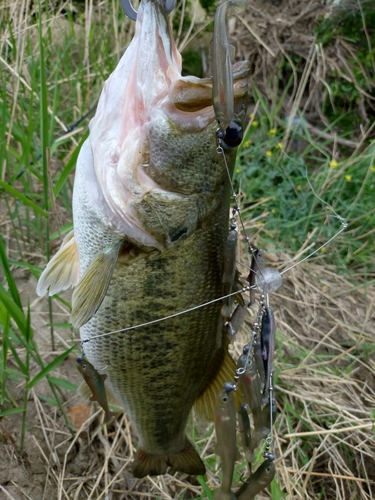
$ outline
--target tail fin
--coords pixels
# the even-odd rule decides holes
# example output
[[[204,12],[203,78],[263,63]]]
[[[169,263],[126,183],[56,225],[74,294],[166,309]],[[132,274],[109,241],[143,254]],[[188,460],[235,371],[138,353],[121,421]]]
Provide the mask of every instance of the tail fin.
[[[157,455],[151,454],[141,448],[139,448],[134,461],[132,470],[135,477],[140,478],[149,475],[157,475],[166,473],[168,466],[171,467],[173,473],[177,471],[193,475],[200,475],[205,474],[206,469],[201,459],[191,443],[186,438],[185,446],[183,450],[176,454]]]

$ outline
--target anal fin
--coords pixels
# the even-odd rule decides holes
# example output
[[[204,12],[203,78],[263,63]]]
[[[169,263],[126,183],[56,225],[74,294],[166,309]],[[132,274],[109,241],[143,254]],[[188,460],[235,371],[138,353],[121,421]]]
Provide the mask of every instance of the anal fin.
[[[116,245],[107,251],[102,252],[98,254],[88,268],[75,289],[72,298],[72,310],[70,320],[73,326],[78,328],[88,322],[100,306],[105,296],[117,262],[119,250],[122,242],[120,240]]]
[[[224,358],[218,371],[215,376],[199,398],[195,402],[194,407],[198,415],[206,420],[213,421],[215,418],[215,413],[217,396],[219,392],[223,387],[225,382],[233,382],[235,373],[237,368],[233,359],[225,346]],[[234,392],[234,396],[236,408],[239,407],[241,400],[241,395],[239,390]]]

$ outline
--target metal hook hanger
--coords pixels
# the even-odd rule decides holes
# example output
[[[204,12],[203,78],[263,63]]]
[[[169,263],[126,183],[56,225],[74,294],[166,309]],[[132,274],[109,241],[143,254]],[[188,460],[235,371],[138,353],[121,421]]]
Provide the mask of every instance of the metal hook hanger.
[[[121,5],[126,16],[130,18],[131,20],[136,21],[137,17],[137,12],[134,8],[131,2],[131,0],[120,0]],[[164,11],[167,16],[171,11],[172,11],[176,4],[176,0],[165,0],[164,7]]]

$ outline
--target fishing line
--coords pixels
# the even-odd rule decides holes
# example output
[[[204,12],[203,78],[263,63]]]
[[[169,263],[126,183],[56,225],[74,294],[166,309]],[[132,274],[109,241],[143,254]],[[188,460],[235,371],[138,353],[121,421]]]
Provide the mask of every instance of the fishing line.
[[[280,273],[282,275],[308,259],[314,255],[330,243],[346,229],[348,225],[348,223],[343,218],[342,226],[340,230],[332,237],[325,243],[313,252],[298,262],[291,266],[286,269]]]
[[[338,214],[330,204],[326,201],[321,198],[315,191],[312,185],[308,176],[307,168],[306,166],[305,173],[305,177],[310,188],[315,197],[323,204],[327,206],[333,213],[332,217],[337,218],[341,224],[341,228],[330,238],[324,243],[312,252],[302,259],[296,263],[280,272],[280,275],[282,275],[310,258],[319,252],[320,250],[328,245],[342,233],[348,227],[348,223],[346,219]],[[240,265],[253,272],[256,272],[249,266],[240,261],[235,261]],[[287,265],[292,262],[293,262],[294,258],[290,259],[292,260],[283,265]],[[283,153],[289,158],[290,158],[285,152]],[[250,244],[249,249],[253,248]],[[232,190],[234,186],[231,184]],[[248,240],[247,235],[245,240]],[[240,219],[242,223],[242,219],[240,218]]]
[[[145,323],[139,324],[114,331],[108,332],[104,334],[93,336],[82,341],[79,343],[83,344],[95,339],[109,336],[115,334],[124,332],[136,329],[154,324],[185,314],[204,307],[211,304],[222,300],[226,298],[231,297],[250,290],[257,287],[253,286],[246,286],[239,290],[204,303],[182,311],[175,313],[171,315],[150,321]]]
[[[346,219],[339,215],[329,203],[321,198],[315,191],[311,183],[308,175],[307,166],[305,166],[305,177],[308,184],[313,194],[320,202],[328,207],[333,213],[333,217],[337,218],[340,222],[342,227],[339,231],[326,242],[317,249],[298,262],[291,266],[286,269],[280,273],[281,275],[285,273],[311,257],[321,250],[323,248],[329,244],[347,228],[348,226]],[[292,160],[286,152],[282,152],[288,159]],[[290,260],[289,263],[293,261],[293,259]]]

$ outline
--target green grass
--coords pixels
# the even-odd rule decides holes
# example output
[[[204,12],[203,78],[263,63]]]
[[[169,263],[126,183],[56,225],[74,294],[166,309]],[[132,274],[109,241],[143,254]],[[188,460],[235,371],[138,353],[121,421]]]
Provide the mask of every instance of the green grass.
[[[250,207],[261,199],[266,201],[252,211],[253,218],[261,215],[262,211],[267,211],[267,231],[274,245],[279,243],[292,254],[297,252],[309,233],[316,229],[314,240],[317,247],[334,236],[341,228],[341,223],[330,208],[347,221],[349,227],[333,244],[340,252],[333,257],[338,269],[361,269],[365,274],[370,273],[373,260],[372,232],[375,222],[374,204],[375,192],[375,142],[371,140],[361,150],[343,151],[338,160],[334,159],[327,149],[331,144],[324,140],[324,146],[312,138],[303,119],[299,119],[286,142],[287,121],[279,118],[267,116],[266,104],[262,102],[262,107],[255,116],[242,145],[237,161],[235,172],[235,183],[244,193],[243,204]],[[325,257],[329,256],[333,254],[330,248],[325,248]],[[329,132],[328,128],[321,133]]]
[[[291,259],[307,240],[313,251],[334,236],[342,226],[326,203],[348,222],[348,228],[311,260],[322,265],[338,276],[332,279],[312,268],[290,285],[289,294],[302,302],[305,293],[307,305],[328,287],[328,296],[319,311],[327,325],[332,326],[332,315],[347,325],[338,326],[339,336],[326,339],[324,327],[320,336],[310,326],[313,316],[311,304],[283,316],[286,302],[276,297],[282,319],[294,331],[278,332],[278,353],[275,375],[280,413],[277,424],[280,434],[315,430],[318,426],[327,429],[339,421],[346,427],[345,398],[337,402],[337,393],[327,391],[331,380],[337,378],[352,384],[360,367],[371,365],[374,343],[364,326],[367,300],[371,302],[374,273],[373,237],[375,224],[375,151],[374,134],[371,130],[362,142],[359,128],[349,128],[358,123],[359,103],[355,98],[350,111],[356,120],[349,121],[343,109],[343,98],[353,87],[343,87],[332,72],[334,110],[322,101],[321,106],[326,115],[325,125],[320,124],[320,134],[313,133],[303,117],[301,105],[297,106],[293,126],[289,128],[287,105],[297,76],[302,74],[305,62],[295,57],[296,75],[285,59],[279,64],[276,88],[264,89],[254,82],[251,89],[257,106],[238,155],[234,184],[242,192],[241,202],[247,226],[260,244],[271,253],[286,253]],[[133,33],[134,26],[123,17],[118,2],[102,2],[88,23],[83,7],[65,16],[51,11],[48,2],[41,2],[39,17],[37,4],[24,13],[26,26],[18,24],[8,7],[0,17],[0,30],[8,42],[1,44],[0,79],[0,196],[3,232],[0,241],[2,280],[0,287],[0,324],[2,331],[0,363],[0,419],[20,414],[17,447],[23,454],[28,423],[28,407],[31,390],[46,378],[51,393],[38,395],[49,408],[57,408],[65,423],[65,429],[71,429],[63,394],[75,392],[76,385],[56,375],[56,370],[76,348],[73,333],[65,317],[53,315],[55,300],[68,311],[70,303],[58,296],[49,300],[49,349],[60,352],[47,362],[35,338],[33,319],[37,314],[28,298],[22,295],[17,275],[21,270],[37,278],[49,257],[55,252],[63,236],[71,229],[71,204],[74,168],[79,149],[86,137],[90,115],[72,128],[76,122],[95,106],[104,81],[113,69]],[[307,468],[314,450],[322,446],[321,438],[301,436],[280,444],[280,450],[290,453],[290,467]],[[337,462],[354,462],[353,446],[359,446],[362,436],[358,434],[349,444],[329,443],[336,455],[327,444],[321,459],[323,465],[333,456]],[[330,498],[332,483],[317,482],[309,491],[310,498]],[[271,483],[272,499],[290,498],[286,478]],[[308,400],[309,394],[320,398],[313,387],[318,378],[332,399],[322,405]],[[198,478],[203,498],[213,498],[213,484],[209,474]],[[366,72],[371,70],[373,55],[361,46],[360,58],[366,57]],[[369,400],[356,401],[353,394],[353,405],[361,406],[373,420]],[[70,348],[60,344],[54,331],[62,329]],[[206,462],[211,475],[215,473],[216,461],[212,456]],[[15,397],[12,387],[22,384],[23,398]],[[358,143],[357,147],[345,145],[345,140]],[[300,377],[311,377],[313,382],[301,382]],[[352,313],[353,302],[362,314]],[[194,429],[194,440],[203,439]],[[20,16],[21,2],[14,2]],[[196,67],[199,61],[190,59],[190,65]],[[324,474],[331,469],[319,465]],[[297,484],[302,488],[305,475]],[[309,358],[308,368],[303,364]]]

